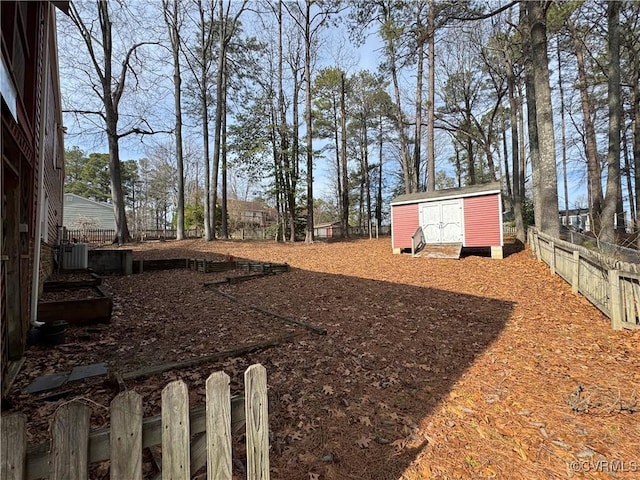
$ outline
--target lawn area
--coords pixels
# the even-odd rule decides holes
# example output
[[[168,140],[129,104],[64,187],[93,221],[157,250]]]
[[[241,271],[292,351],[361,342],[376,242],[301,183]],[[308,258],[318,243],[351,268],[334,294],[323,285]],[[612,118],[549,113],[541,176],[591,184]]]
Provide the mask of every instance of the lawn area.
[[[181,360],[294,334],[296,340],[249,355],[169,372],[126,383],[144,397],[145,415],[159,414],[160,390],[170,381],[181,377],[188,383],[192,404],[202,404],[206,376],[221,369],[230,375],[232,390],[241,391],[244,369],[255,362],[265,365],[268,375],[272,479],[284,480],[478,479],[637,478],[640,474],[640,331],[613,331],[607,318],[525,250],[500,260],[470,255],[457,260],[413,258],[409,255],[392,255],[389,238],[330,243],[290,244],[188,240],[133,244],[134,259],[197,258],[220,260],[231,257],[290,264],[291,271],[220,288],[243,303],[244,307],[203,286],[225,274],[175,270],[105,277],[103,284],[114,298],[112,323],[98,328],[74,327],[67,332],[67,343],[54,348],[30,347],[12,395],[13,410],[28,413],[30,444],[45,438],[48,418],[62,402],[81,395],[95,404],[92,422],[96,427],[109,423],[107,406],[118,390],[98,378],[79,383],[65,397],[45,403],[21,390],[39,375],[70,370],[73,366],[106,361],[110,370],[125,372],[157,363]],[[328,330],[324,336],[248,308],[248,303]],[[234,476],[243,478],[242,437],[235,436]],[[93,469],[94,478],[108,478],[108,463]]]

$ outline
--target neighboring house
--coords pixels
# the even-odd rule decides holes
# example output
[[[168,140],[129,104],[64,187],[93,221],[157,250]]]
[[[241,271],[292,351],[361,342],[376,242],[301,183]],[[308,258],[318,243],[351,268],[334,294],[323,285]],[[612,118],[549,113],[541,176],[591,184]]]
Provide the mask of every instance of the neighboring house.
[[[69,230],[93,230],[97,229],[104,230],[116,230],[115,216],[112,204],[91,200],[72,193],[65,193],[64,198],[64,208],[63,225]]]
[[[227,209],[228,219],[232,229],[267,227],[277,223],[277,213],[275,209],[271,208],[260,202],[254,201],[244,201],[236,199],[227,199]]]
[[[1,209],[2,225],[0,281],[1,328],[0,343],[2,364],[0,380],[3,398],[17,373],[31,323],[35,323],[39,295],[44,280],[54,271],[54,250],[62,223],[63,203],[64,153],[56,38],[56,7],[64,11],[68,8],[68,2],[33,1],[29,2],[2,0],[0,4],[1,48],[0,81],[2,134],[2,205]]]
[[[583,232],[587,232],[591,230],[589,215],[589,211],[586,209],[570,209],[568,212],[568,222],[566,212],[564,210],[559,212],[559,216],[561,225],[569,227],[573,227],[576,231]]]
[[[314,225],[314,238],[319,239],[341,238],[343,235],[342,228],[340,222],[336,221],[334,222],[328,222]]]

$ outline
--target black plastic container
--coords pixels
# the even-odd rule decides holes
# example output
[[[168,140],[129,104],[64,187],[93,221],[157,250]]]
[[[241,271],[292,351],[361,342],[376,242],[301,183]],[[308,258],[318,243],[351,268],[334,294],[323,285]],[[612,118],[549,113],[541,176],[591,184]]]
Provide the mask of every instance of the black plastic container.
[[[65,332],[68,325],[67,321],[61,320],[50,322],[40,327],[40,341],[44,344],[52,346],[60,345],[65,342]]]

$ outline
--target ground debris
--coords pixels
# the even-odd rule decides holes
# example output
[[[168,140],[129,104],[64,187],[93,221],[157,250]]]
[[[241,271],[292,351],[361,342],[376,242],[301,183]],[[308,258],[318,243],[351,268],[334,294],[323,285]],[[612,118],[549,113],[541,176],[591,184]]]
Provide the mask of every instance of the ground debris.
[[[223,287],[239,304],[202,287],[203,283],[226,279],[231,272],[151,271],[129,276],[105,276],[102,284],[114,295],[113,321],[96,332],[69,326],[66,345],[51,348],[32,346],[27,349],[25,365],[11,393],[12,410],[27,414],[29,445],[46,439],[50,414],[71,397],[82,397],[106,406],[122,388],[134,390],[143,395],[145,416],[160,414],[160,392],[169,381],[182,377],[189,385],[191,406],[203,404],[205,380],[211,372],[223,370],[230,376],[232,394],[243,390],[243,372],[251,363],[262,363],[267,368],[269,388],[270,463],[274,477],[282,480],[317,479],[401,479],[489,478],[530,479],[567,478],[571,462],[588,450],[609,460],[636,461],[640,436],[635,388],[640,384],[640,332],[613,331],[607,318],[525,250],[500,260],[465,255],[459,260],[413,258],[409,255],[392,255],[389,239],[309,244],[184,240],[126,245],[134,250],[134,259],[199,258],[218,261],[230,258],[290,265],[288,272]],[[105,362],[109,371],[128,372],[158,364],[168,364],[302,332],[300,339],[240,357],[165,371],[151,377],[104,383],[104,378],[91,377],[64,386],[73,389],[66,398],[42,403],[22,390],[38,376],[73,370],[77,366]],[[244,305],[250,305],[326,329],[327,335],[316,335]],[[241,429],[233,435],[234,476],[243,478],[244,442]],[[91,421],[95,428],[109,423],[105,408],[94,408]],[[637,478],[637,473],[616,472],[617,478]],[[157,473],[151,466],[145,470],[150,479]],[[587,473],[575,478],[606,478]]]

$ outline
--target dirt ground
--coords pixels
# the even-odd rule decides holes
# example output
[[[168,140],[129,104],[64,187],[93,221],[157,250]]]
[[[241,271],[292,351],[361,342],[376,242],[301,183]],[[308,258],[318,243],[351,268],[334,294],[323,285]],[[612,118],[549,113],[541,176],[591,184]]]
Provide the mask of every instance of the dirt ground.
[[[24,366],[11,395],[13,410],[28,413],[30,444],[45,439],[48,418],[61,403],[78,396],[90,400],[95,427],[109,423],[107,406],[118,390],[98,377],[63,387],[69,391],[58,400],[48,401],[22,391],[37,375],[70,370],[73,366],[105,361],[112,371],[127,372],[149,365],[185,359],[295,334],[295,341],[248,355],[127,382],[127,387],[143,395],[146,415],[159,414],[160,390],[172,379],[183,378],[189,386],[191,404],[203,404],[206,376],[222,369],[232,377],[232,391],[242,391],[243,371],[253,363],[262,363],[268,371],[272,478],[284,480],[480,479],[640,478],[640,331],[613,331],[607,318],[525,250],[498,260],[472,254],[459,260],[413,258],[409,255],[392,255],[389,238],[335,243],[293,244],[188,241],[133,244],[134,258],[205,258],[217,261],[229,257],[288,263],[292,271],[223,287],[223,291],[244,302],[327,329],[323,336],[233,302],[202,285],[227,275],[177,270],[105,277],[103,284],[114,296],[113,319],[109,325],[69,328],[66,344],[55,347],[30,346]],[[234,476],[243,478],[242,437],[234,438]],[[93,469],[94,478],[108,478],[108,463]]]

